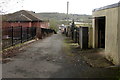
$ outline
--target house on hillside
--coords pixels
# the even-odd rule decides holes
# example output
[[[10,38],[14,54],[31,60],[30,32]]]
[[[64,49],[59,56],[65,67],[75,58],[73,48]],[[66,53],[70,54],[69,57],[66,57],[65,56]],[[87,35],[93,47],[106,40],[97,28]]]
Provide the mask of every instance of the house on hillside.
[[[120,65],[120,3],[115,3],[117,4],[114,4],[103,7],[96,9],[93,10],[93,19],[94,17],[93,22],[93,43],[92,47],[95,48],[103,48],[105,50],[105,54],[106,58],[113,62],[114,64],[119,65]]]
[[[36,27],[37,29],[37,35],[40,39],[41,32],[40,34],[40,28],[47,28],[48,30],[49,26],[49,22],[47,21],[45,21],[41,19],[39,14],[36,13],[31,11],[22,10],[11,14],[9,14],[3,15],[3,17],[2,28],[6,28],[11,26],[15,27],[19,26],[26,27]]]

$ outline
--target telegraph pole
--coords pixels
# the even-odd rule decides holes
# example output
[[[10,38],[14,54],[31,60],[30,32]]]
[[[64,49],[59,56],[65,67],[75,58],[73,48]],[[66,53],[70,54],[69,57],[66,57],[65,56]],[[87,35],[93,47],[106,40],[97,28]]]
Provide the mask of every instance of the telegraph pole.
[[[69,25],[68,19],[69,19],[68,15],[69,11],[69,2],[67,2],[67,24]]]
[[[66,22],[67,24],[66,31],[67,29],[66,36],[69,36],[69,30],[70,32],[69,23],[69,19],[68,15],[69,11],[69,2],[67,0],[67,15],[66,16],[67,22]]]

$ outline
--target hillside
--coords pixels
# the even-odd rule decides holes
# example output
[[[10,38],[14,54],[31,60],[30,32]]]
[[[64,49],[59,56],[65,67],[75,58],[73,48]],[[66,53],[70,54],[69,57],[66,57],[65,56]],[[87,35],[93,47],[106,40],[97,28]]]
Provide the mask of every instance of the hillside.
[[[51,13],[38,13],[42,19],[49,20],[53,19],[56,20],[60,21],[60,20],[64,21],[62,20],[66,20],[67,15],[64,13],[60,13],[55,12]],[[91,19],[89,19],[93,16],[89,15],[87,15],[83,14],[85,15],[77,14],[70,14],[68,15],[69,19],[70,20],[74,19],[76,21],[87,22],[91,22]]]

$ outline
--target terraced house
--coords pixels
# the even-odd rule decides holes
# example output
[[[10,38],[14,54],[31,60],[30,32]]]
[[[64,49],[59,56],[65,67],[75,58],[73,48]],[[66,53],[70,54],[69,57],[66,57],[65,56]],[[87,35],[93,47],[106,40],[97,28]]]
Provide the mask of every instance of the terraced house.
[[[116,4],[109,5],[104,7],[98,8],[93,10],[93,18],[94,16],[93,23],[93,43],[92,47],[95,48],[101,48],[105,49],[105,54],[106,58],[113,62],[114,64],[119,65],[120,65],[120,3],[116,3]]]

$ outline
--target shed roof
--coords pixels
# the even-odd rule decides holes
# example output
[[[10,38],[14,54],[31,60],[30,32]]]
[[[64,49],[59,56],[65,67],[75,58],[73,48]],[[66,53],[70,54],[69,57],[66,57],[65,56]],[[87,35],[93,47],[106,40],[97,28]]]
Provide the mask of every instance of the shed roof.
[[[103,10],[112,8],[119,7],[120,6],[120,2],[113,4],[102,7],[94,9],[93,12]]]

